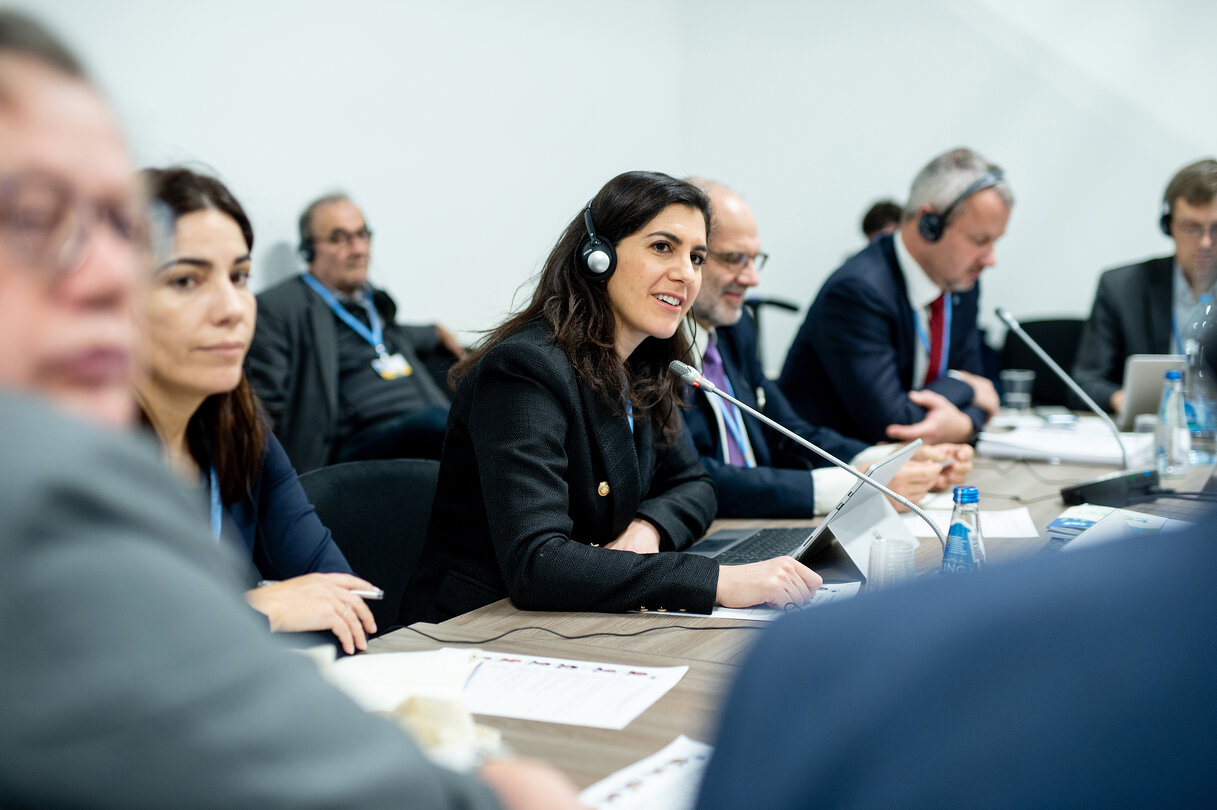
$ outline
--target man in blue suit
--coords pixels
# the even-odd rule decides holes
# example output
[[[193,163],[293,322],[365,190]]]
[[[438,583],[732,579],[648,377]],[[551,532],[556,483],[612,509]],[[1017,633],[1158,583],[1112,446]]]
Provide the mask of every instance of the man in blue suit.
[[[902,224],[894,235],[882,237],[851,258],[828,278],[814,301],[788,355],[778,384],[803,418],[867,441],[923,439],[926,443],[968,441],[998,409],[998,398],[992,383],[981,375],[980,337],[976,327],[979,275],[996,262],[994,244],[1004,234],[1014,200],[1000,169],[969,149],[955,149],[932,160],[913,181]]]
[[[698,328],[694,338],[696,361],[712,381],[717,373],[734,396],[831,453],[862,468],[891,452],[893,446],[877,447],[809,423],[795,413],[778,387],[765,376],[757,355],[756,338],[751,318],[742,312],[746,291],[759,283],[759,271],[767,257],[762,251],[756,219],[747,203],[736,193],[716,182],[696,181],[710,196],[714,218],[707,259],[702,269],[702,287],[692,309]],[[713,395],[693,392],[684,416],[688,431],[719,492],[719,517],[803,518],[828,512],[841,498],[856,479],[785,436]],[[896,475],[891,487],[916,502],[931,488],[942,488],[962,482],[971,465],[971,448],[960,444],[925,448]],[[945,471],[938,462],[949,456],[957,462]]]
[[[1217,553],[1211,514],[1196,527],[1180,534],[1135,537],[1073,553],[1044,555],[962,576],[939,577],[784,619],[764,634],[745,663],[726,706],[698,809],[755,807],[779,810],[810,807],[1211,807],[1217,786],[1212,757],[1217,748],[1217,644],[1212,643],[1217,591],[1211,584]]]

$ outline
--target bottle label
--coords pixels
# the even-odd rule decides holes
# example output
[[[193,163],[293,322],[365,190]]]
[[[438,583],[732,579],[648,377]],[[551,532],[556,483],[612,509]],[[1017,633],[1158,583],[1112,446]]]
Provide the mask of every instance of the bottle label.
[[[956,522],[950,526],[947,545],[942,562],[942,570],[947,573],[957,573],[975,570],[978,565],[969,528],[962,523]]]

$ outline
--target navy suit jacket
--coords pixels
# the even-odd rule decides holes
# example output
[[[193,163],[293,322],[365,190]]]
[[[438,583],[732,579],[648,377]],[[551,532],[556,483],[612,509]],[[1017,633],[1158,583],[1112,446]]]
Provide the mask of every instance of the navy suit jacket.
[[[958,577],[942,576],[779,620],[756,644],[730,695],[697,807],[701,810],[748,807],[788,810],[822,807],[1124,807],[1211,806],[1217,791],[1213,754],[1217,749],[1217,646],[1214,642],[1217,590],[1211,586],[1217,555],[1212,514],[1195,528],[1175,535],[1142,536],[1079,552],[1045,555]]]
[[[915,315],[908,301],[905,279],[897,260],[892,235],[873,242],[830,275],[819,292],[789,352],[779,383],[794,409],[810,423],[824,425],[871,443],[887,440],[886,429],[889,424],[913,424],[924,418],[926,410],[908,401],[907,392],[913,389],[914,363],[918,340]],[[954,294],[948,360],[950,368],[983,374],[977,323],[978,284],[970,292]],[[944,375],[925,387],[944,396],[968,415],[978,431],[984,423],[985,413],[972,404],[973,390],[967,383]]]
[[[1124,363],[1129,355],[1142,353],[1157,354],[1170,353],[1176,349],[1171,345],[1173,256],[1154,259],[1106,271],[1101,276],[1090,316],[1085,326],[1072,372],[1079,384],[1101,407],[1109,408],[1111,395],[1123,385]]]
[[[725,463],[716,419],[708,399],[712,394],[689,390],[685,392],[690,405],[684,409],[685,422],[703,465],[712,476],[718,491],[719,517],[798,518],[814,516],[814,490],[809,468],[829,464],[820,457],[749,415],[744,414],[744,423],[757,463],[756,468],[741,468]],[[736,326],[716,329],[720,354],[735,397],[806,439],[846,461],[867,447],[866,443],[846,437],[831,429],[814,426],[798,416],[776,384],[767,378],[758,359],[755,333],[751,318],[746,312]]]
[[[250,488],[247,498],[225,509],[224,521],[230,520],[243,541],[244,553],[253,563],[261,579],[281,580],[316,572],[352,573],[349,564],[307,498],[283,447],[273,434],[267,431],[267,445],[263,454],[258,478]]]

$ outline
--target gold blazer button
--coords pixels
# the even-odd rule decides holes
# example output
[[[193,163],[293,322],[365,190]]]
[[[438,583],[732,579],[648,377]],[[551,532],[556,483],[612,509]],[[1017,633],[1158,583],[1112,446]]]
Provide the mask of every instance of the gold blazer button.
[[[610,492],[610,487],[607,481],[603,481],[599,483],[597,491],[600,497],[607,496]]]

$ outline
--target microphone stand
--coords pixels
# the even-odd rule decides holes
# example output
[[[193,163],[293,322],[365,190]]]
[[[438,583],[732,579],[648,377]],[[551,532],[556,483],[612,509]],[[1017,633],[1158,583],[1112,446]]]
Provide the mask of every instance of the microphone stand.
[[[669,369],[685,382],[706,392],[715,394],[726,400],[840,468],[881,491],[919,516],[933,531],[945,551],[947,543],[945,535],[933,520],[914,503],[843,461],[727,393],[721,390],[691,366],[679,361],[671,361]]]
[[[1070,389],[1084,401],[1091,411],[1095,413],[1112,433],[1120,450],[1122,462],[1122,469],[1127,470],[1129,466],[1127,453],[1118,429],[1110,418],[1076,382],[1072,377],[1063,370],[1033,338],[1023,330],[1020,323],[1005,309],[998,307],[995,311],[998,317],[1061,379],[1065,382]]]

